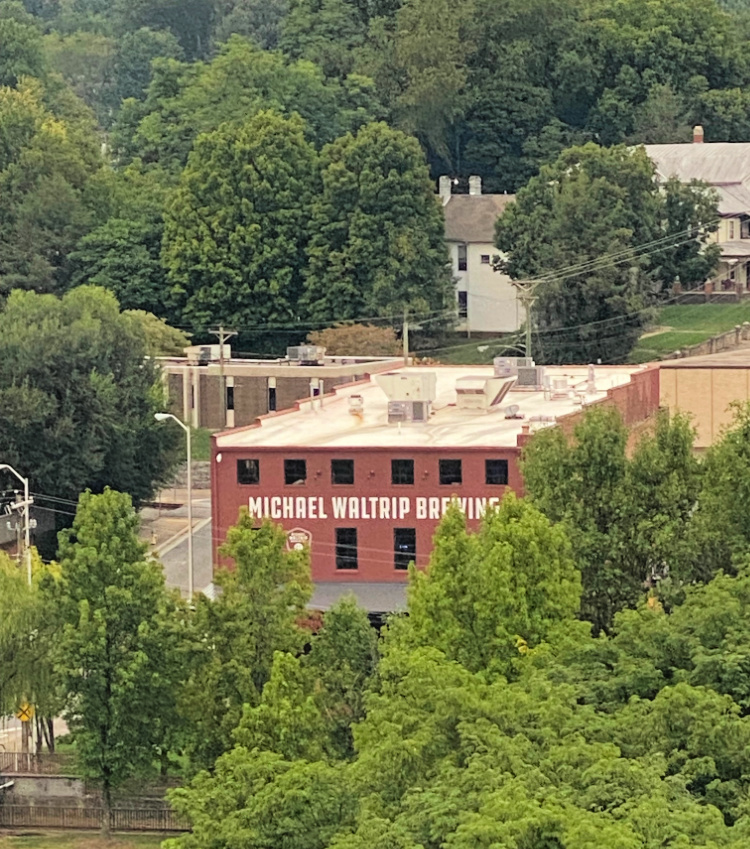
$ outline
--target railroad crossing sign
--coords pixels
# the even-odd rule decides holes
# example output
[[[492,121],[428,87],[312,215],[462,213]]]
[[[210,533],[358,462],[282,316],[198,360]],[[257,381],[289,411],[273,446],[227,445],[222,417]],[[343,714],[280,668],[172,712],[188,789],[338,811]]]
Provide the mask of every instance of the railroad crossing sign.
[[[24,703],[19,709],[16,714],[16,718],[23,722],[30,722],[33,718],[34,714],[34,710],[33,706],[28,704],[29,703]]]

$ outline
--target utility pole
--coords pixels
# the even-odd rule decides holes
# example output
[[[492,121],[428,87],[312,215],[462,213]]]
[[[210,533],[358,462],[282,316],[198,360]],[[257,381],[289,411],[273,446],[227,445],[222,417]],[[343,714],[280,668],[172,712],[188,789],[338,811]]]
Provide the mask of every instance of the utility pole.
[[[29,497],[29,480],[21,475],[12,467],[6,464],[0,464],[0,471],[6,471],[15,476],[24,485],[24,494],[22,502],[16,501],[10,508],[17,511],[22,511],[24,528],[24,557],[26,566],[28,585],[32,586],[32,564],[30,540],[30,529],[31,525],[29,509],[34,500]]]
[[[409,332],[408,311],[404,308],[403,328],[402,333],[404,366],[408,368],[409,362]]]
[[[220,373],[220,385],[221,399],[220,404],[222,429],[226,427],[227,422],[226,411],[226,390],[224,372],[224,345],[228,340],[237,335],[237,332],[233,330],[226,330],[222,324],[218,328],[209,330],[210,333],[218,338],[220,347],[219,357]]]
[[[542,280],[535,280],[533,281],[511,281],[513,286],[517,289],[519,299],[524,307],[526,319],[525,324],[525,354],[526,358],[532,358],[532,308],[537,299],[535,292]]]

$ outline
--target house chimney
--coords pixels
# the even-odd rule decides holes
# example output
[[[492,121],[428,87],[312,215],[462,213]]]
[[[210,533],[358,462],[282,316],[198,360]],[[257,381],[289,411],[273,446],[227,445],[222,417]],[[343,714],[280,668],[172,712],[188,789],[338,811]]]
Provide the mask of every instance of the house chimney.
[[[469,176],[469,194],[473,196],[474,195],[482,195],[482,181],[481,176]]]
[[[700,125],[696,125],[693,129],[693,143],[700,144],[704,142],[704,128]]]
[[[439,176],[439,195],[444,207],[447,204],[451,197],[452,189],[452,179],[448,176]]]

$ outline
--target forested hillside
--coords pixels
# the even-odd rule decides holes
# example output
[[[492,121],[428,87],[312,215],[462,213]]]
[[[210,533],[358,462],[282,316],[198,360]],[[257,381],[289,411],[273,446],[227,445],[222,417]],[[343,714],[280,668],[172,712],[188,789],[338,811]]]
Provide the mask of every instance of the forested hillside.
[[[201,337],[212,322],[236,323],[254,353],[266,353],[334,320],[381,318],[394,321],[407,309],[418,319],[439,325],[454,310],[439,216],[427,201],[439,173],[451,174],[464,186],[469,173],[482,176],[485,191],[515,192],[571,145],[687,141],[693,124],[703,123],[707,140],[750,140],[748,32],[742,3],[694,0],[318,0],[4,0],[0,5],[0,105],[4,117],[0,161],[6,238],[0,250],[0,298],[16,286],[58,293],[84,282],[111,288],[125,308],[150,310]],[[255,140],[255,181],[236,169],[250,136]],[[229,202],[254,209],[250,219],[223,214]],[[274,222],[259,244],[255,226],[269,214]]]

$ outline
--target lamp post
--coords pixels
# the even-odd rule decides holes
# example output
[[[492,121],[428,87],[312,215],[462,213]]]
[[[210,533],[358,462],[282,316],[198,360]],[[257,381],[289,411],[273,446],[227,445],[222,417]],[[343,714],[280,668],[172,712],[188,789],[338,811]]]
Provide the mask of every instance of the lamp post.
[[[24,499],[22,505],[16,505],[16,508],[23,507],[24,525],[24,555],[26,563],[28,583],[30,587],[32,583],[32,569],[30,539],[30,525],[29,508],[32,502],[29,496],[29,479],[24,477],[8,464],[0,464],[0,471],[7,471],[16,477],[24,485]]]
[[[186,432],[187,446],[187,478],[188,502],[188,601],[192,601],[193,597],[194,581],[193,542],[192,492],[192,468],[191,435],[190,427],[186,425],[179,419],[175,415],[167,413],[155,413],[155,419],[160,422],[170,419],[174,420]]]

